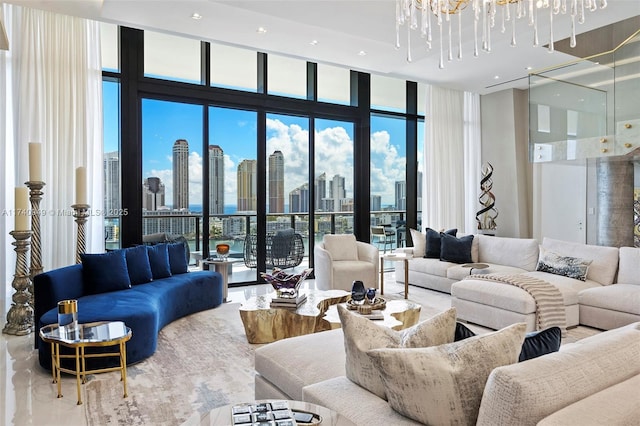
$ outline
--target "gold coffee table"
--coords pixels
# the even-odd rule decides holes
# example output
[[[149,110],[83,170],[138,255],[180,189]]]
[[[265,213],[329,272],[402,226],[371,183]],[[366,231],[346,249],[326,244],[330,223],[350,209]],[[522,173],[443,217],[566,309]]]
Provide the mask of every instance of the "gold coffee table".
[[[249,343],[268,343],[287,338],[328,330],[334,328],[323,318],[330,305],[346,302],[350,296],[348,292],[341,290],[305,290],[300,292],[307,295],[307,301],[296,309],[270,307],[271,300],[276,296],[276,292],[252,297],[242,304],[239,310],[247,338]]]
[[[408,328],[418,323],[420,317],[421,305],[407,300],[387,300],[385,309],[381,310],[373,310],[372,314],[380,313],[384,316],[382,320],[372,320],[381,325],[397,330]],[[328,310],[324,318],[330,325],[331,329],[341,328],[341,324],[336,306],[331,306]],[[358,312],[354,310],[353,312]]]
[[[122,322],[116,322],[98,322],[82,324],[78,324],[76,328],[59,327],[57,323],[45,326],[40,329],[40,336],[44,342],[51,344],[52,367],[53,382],[57,384],[58,398],[62,397],[61,386],[61,372],[76,375],[78,404],[82,405],[81,390],[81,382],[85,383],[87,374],[116,371],[120,371],[124,391],[123,396],[127,398],[126,353],[126,343],[132,336],[131,329]],[[120,361],[119,366],[92,370],[87,370],[85,366],[85,358],[112,357],[117,355]],[[85,347],[105,347],[119,345],[119,352],[85,354]],[[60,359],[69,358],[75,359],[75,370],[62,368]],[[75,349],[75,355],[60,355],[60,345]]]

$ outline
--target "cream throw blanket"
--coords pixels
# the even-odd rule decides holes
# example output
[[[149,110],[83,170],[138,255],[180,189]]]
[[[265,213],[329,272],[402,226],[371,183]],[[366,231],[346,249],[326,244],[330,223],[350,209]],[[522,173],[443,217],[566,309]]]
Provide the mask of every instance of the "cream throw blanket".
[[[465,278],[465,280],[469,279],[491,281],[513,285],[518,287],[524,290],[533,297],[536,305],[537,330],[541,330],[551,327],[556,326],[560,327],[564,334],[566,327],[566,317],[562,294],[557,288],[548,282],[540,279],[520,274],[501,275],[487,274],[475,274]]]

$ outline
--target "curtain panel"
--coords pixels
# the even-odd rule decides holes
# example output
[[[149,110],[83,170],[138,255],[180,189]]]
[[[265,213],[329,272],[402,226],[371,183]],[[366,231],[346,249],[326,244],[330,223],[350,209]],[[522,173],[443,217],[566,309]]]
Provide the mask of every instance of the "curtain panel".
[[[422,198],[423,228],[429,227],[435,230],[457,228],[460,232],[471,233],[476,232],[475,216],[480,168],[481,154],[480,105],[479,95],[431,86],[427,86],[426,122],[424,160],[426,167]]]
[[[76,203],[75,184],[75,168],[81,166],[87,167],[87,199],[92,208],[101,210],[103,203],[103,172],[102,85],[99,24],[94,21],[5,4],[2,8],[10,45],[9,51],[0,51],[0,80],[2,95],[0,102],[0,137],[5,166],[0,177],[3,193],[0,199],[0,209],[12,213],[14,188],[29,180],[28,142],[41,142],[42,158],[43,197],[40,207],[43,270],[74,264],[77,228],[71,206]],[[0,244],[5,254],[0,267],[10,295],[10,285],[15,266],[15,258],[11,244],[13,240],[9,233],[14,227],[13,217],[9,213],[0,222]],[[103,217],[93,210],[86,226],[86,252],[99,252],[104,250]]]

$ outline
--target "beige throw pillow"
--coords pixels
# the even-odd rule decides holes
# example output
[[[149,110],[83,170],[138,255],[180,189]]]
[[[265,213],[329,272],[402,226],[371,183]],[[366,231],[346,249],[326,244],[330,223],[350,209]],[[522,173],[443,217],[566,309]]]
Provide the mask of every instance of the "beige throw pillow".
[[[520,323],[505,328],[499,331],[436,347],[409,349],[377,349],[367,352],[380,372],[388,397],[389,403],[394,410],[403,415],[424,424],[435,425],[475,425],[477,418],[484,388],[490,373],[496,367],[516,363],[525,337],[526,324]]]
[[[413,244],[413,257],[424,257],[425,253],[426,245],[426,235],[420,231],[410,228],[410,231]]]
[[[357,240],[353,234],[328,234],[323,237],[324,248],[330,253],[333,261],[349,261],[358,260]]]
[[[343,305],[338,305],[338,310],[343,329],[346,358],[346,375],[350,380],[380,397],[386,399],[384,387],[379,372],[366,352],[372,349],[381,348],[413,348],[439,345],[452,342],[455,334],[456,314],[455,307],[446,311],[405,330],[398,331],[379,325],[374,321],[362,317],[358,314],[348,311]]]

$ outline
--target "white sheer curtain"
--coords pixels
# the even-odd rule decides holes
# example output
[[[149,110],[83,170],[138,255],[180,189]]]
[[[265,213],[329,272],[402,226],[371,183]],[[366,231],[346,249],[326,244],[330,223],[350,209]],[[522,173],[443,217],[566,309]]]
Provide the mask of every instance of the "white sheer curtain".
[[[28,142],[42,143],[42,175],[46,184],[40,208],[47,213],[41,217],[42,261],[45,270],[72,264],[75,258],[76,225],[73,219],[71,205],[75,203],[75,167],[87,166],[88,203],[95,209],[103,206],[102,161],[102,89],[99,24],[93,21],[10,5],[3,5],[4,18],[10,44],[10,51],[0,53],[0,80],[4,96],[0,102],[0,136],[5,142],[1,153],[7,166],[0,177],[3,191],[0,208],[7,210],[13,209],[13,188],[27,182],[29,174]],[[4,218],[1,224],[0,245],[8,255],[3,256],[2,275],[9,285],[13,273],[14,261],[10,256],[12,238],[7,233],[13,229],[13,219]],[[86,231],[88,252],[102,251],[104,246],[102,216],[94,215],[89,218]]]
[[[475,233],[475,211],[478,176],[481,157],[479,96],[428,85],[425,124],[425,183],[423,197],[423,228],[442,229],[458,228],[460,232]]]
[[[481,125],[480,96],[474,93],[464,92],[464,169],[465,175],[464,179],[465,187],[465,233],[475,233],[477,230],[477,223],[475,217],[475,213],[480,207],[478,199],[481,169]]]

